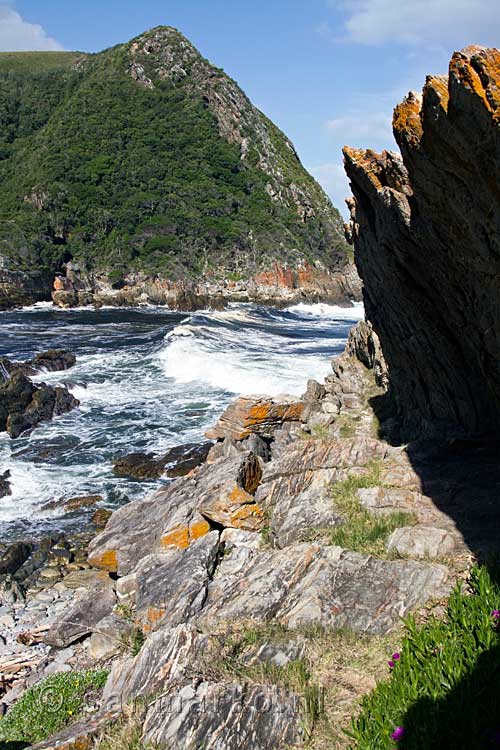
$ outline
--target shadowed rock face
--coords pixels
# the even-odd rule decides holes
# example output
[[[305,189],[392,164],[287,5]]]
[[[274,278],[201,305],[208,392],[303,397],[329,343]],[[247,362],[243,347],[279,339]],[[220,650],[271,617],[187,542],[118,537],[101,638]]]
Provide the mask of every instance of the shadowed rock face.
[[[404,417],[403,437],[413,437],[423,430],[459,429],[474,433],[497,429],[500,413],[500,173],[500,51],[473,46],[453,55],[448,76],[428,76],[422,96],[411,94],[394,111],[393,129],[402,155],[345,148],[345,167],[353,189],[351,233],[356,253],[356,262],[364,284],[365,311],[380,339],[389,370],[393,404],[399,417]]]

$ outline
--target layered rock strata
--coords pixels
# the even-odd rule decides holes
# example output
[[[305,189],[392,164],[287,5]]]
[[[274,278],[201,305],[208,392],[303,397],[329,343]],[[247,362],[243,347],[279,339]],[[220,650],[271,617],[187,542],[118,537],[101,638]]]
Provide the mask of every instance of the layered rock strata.
[[[500,151],[499,111],[500,51],[471,46],[452,56],[448,76],[428,76],[422,95],[411,94],[394,110],[393,129],[402,154],[345,148],[345,165],[354,195],[350,233],[354,246],[357,266],[364,283],[364,297],[367,316],[379,336],[389,370],[394,410],[404,424],[402,437],[415,436],[421,431],[453,430],[476,433],[497,430],[500,410],[500,345],[498,321],[500,301],[498,290],[500,218],[500,189],[498,163]]]

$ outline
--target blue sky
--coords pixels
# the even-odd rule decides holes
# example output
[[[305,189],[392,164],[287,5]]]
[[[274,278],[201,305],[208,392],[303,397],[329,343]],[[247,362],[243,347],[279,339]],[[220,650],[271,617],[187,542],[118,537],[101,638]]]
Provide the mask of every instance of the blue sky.
[[[420,89],[427,73],[445,73],[451,52],[470,43],[500,46],[500,2],[494,0],[283,0],[85,0],[0,0],[0,49],[72,49],[94,52],[129,39],[160,23],[177,27],[212,61],[234,77],[255,103],[292,138],[306,167],[317,177],[345,215],[343,200],[350,191],[342,171],[341,145],[394,148],[390,125],[392,108],[409,89]]]

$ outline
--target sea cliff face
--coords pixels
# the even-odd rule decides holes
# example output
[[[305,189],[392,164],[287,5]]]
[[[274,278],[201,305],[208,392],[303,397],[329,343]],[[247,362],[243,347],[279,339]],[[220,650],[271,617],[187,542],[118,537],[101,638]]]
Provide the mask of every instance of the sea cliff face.
[[[252,302],[280,307],[303,301],[346,305],[361,298],[361,281],[354,264],[346,262],[334,270],[315,267],[305,262],[296,267],[290,267],[284,264],[277,262],[247,278],[236,276],[229,271],[218,280],[213,277],[206,277],[197,281],[191,279],[170,280],[158,275],[151,277],[144,274],[126,274],[116,283],[111,283],[107,274],[90,274],[71,263],[66,264],[64,274],[58,274],[53,282],[52,300],[56,306],[66,308],[83,305],[127,307],[147,304],[165,305],[174,310],[221,309],[229,302]]]
[[[345,148],[345,167],[353,189],[351,234],[358,269],[363,280],[366,315],[379,335],[389,371],[394,411],[404,424],[402,435],[415,435],[422,431],[456,430],[474,433],[497,429],[500,405],[500,300],[498,278],[500,267],[500,181],[499,177],[500,51],[471,46],[452,56],[448,76],[428,76],[422,95],[410,94],[394,111],[393,130],[402,154]]]

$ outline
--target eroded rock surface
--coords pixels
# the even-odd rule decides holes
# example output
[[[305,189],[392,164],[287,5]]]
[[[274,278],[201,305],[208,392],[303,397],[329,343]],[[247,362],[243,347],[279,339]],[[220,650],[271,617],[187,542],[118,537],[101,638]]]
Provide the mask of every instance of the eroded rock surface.
[[[448,76],[428,76],[421,96],[412,93],[394,111],[393,130],[402,155],[345,148],[345,165],[354,195],[351,232],[358,269],[363,280],[366,314],[380,338],[389,372],[394,411],[403,424],[401,435],[409,437],[452,430],[475,433],[498,429],[500,410],[500,343],[498,322],[500,303],[498,291],[500,218],[499,175],[500,132],[498,127],[500,54],[499,50],[471,47],[452,55]]]

